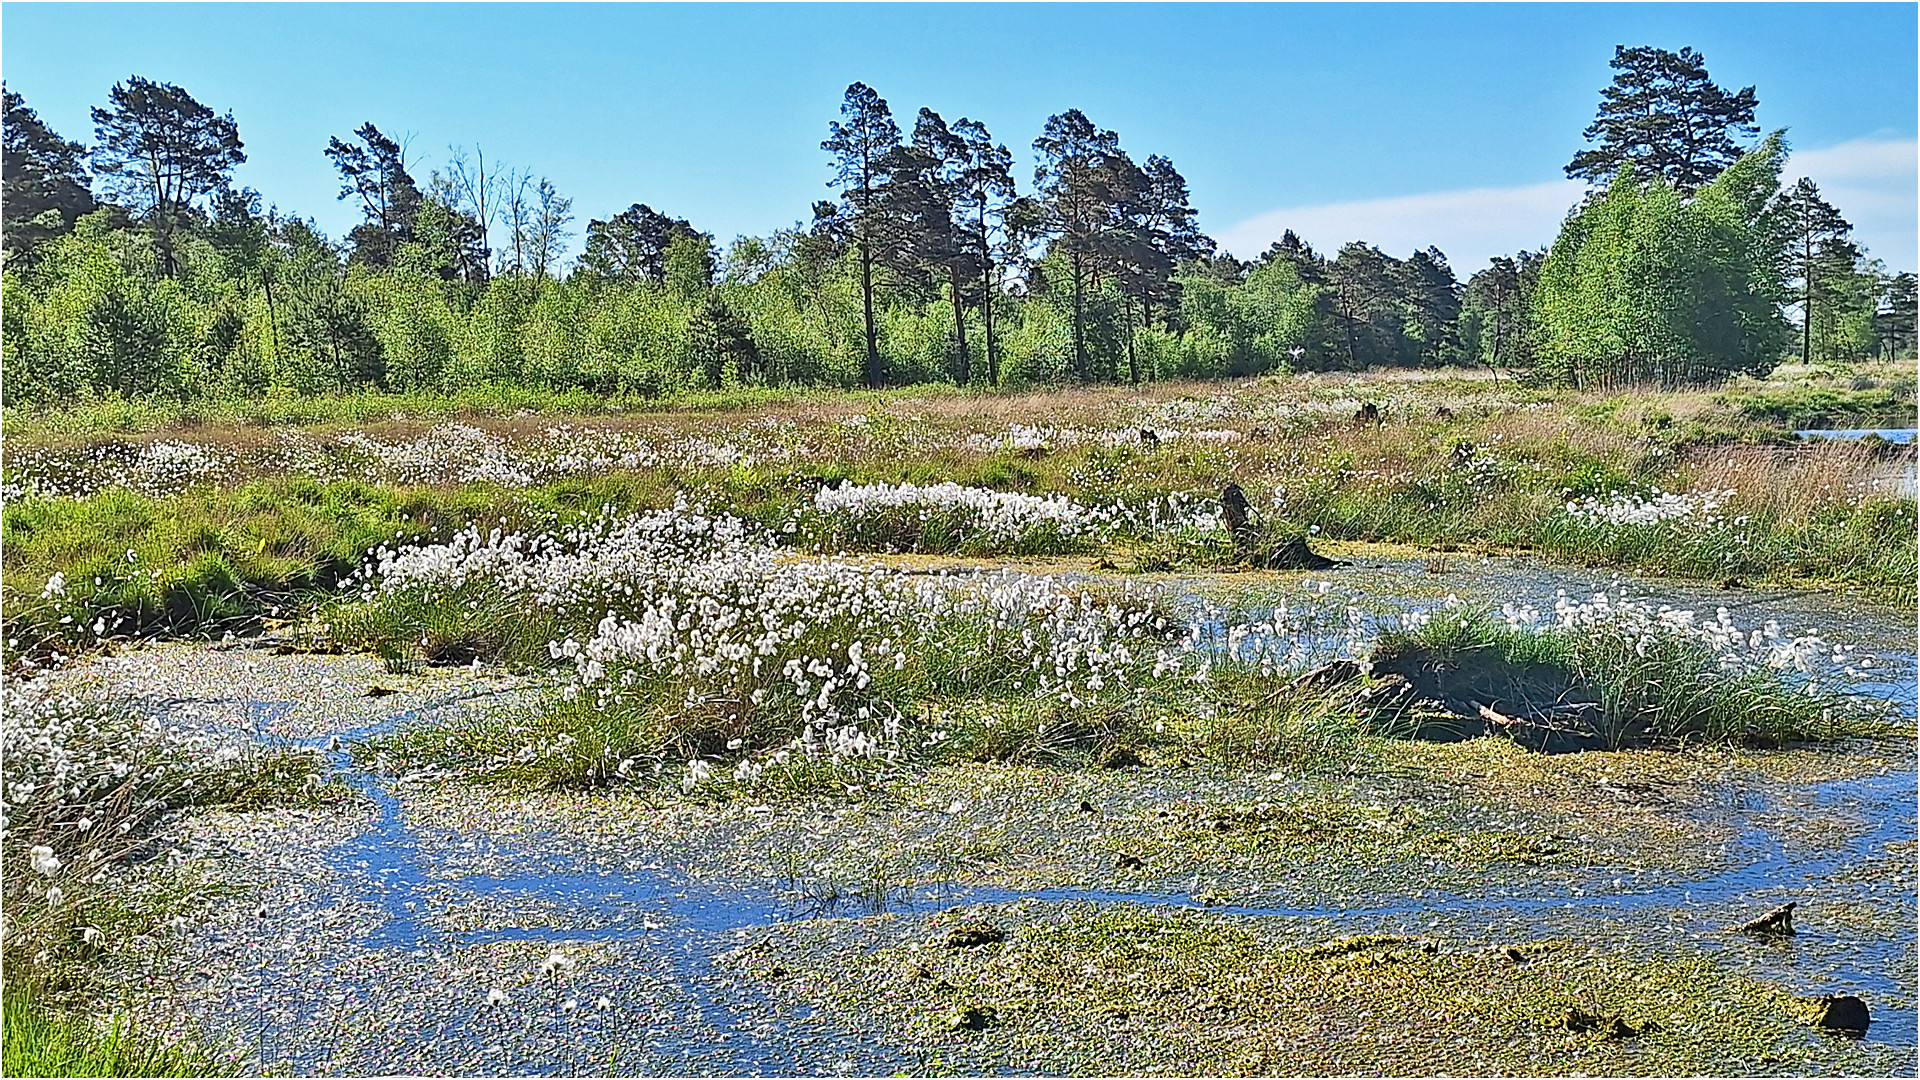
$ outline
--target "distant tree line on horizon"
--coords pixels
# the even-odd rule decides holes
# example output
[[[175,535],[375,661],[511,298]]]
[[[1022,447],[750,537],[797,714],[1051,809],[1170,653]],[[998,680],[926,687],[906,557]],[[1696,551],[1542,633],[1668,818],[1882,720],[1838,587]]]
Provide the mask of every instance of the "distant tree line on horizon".
[[[921,109],[904,133],[884,98],[855,82],[824,142],[838,198],[813,203],[810,222],[718,248],[711,233],[642,203],[585,225],[584,252],[567,265],[573,206],[547,179],[455,150],[445,169],[414,177],[403,146],[369,122],[322,150],[363,219],[338,243],[231,182],[245,155],[237,125],[176,87],[135,76],[111,88],[90,149],[53,133],[16,92],[5,90],[3,310],[5,396],[13,404],[53,404],[91,395],[203,397],[379,388],[432,391],[493,382],[644,396],[721,385],[1056,384],[1395,366],[1486,365],[1568,383],[1707,381],[1767,369],[1791,355],[1816,364],[1914,352],[1915,276],[1888,274],[1850,239],[1851,227],[1806,178],[1782,188],[1783,134],[1755,140],[1753,87],[1731,94],[1712,83],[1697,52],[1620,47],[1588,142],[1565,171],[1594,185],[1548,249],[1495,259],[1462,282],[1436,247],[1398,259],[1360,241],[1323,255],[1289,232],[1253,261],[1227,255],[1199,229],[1186,181],[1167,157],[1135,158],[1077,109],[1051,116],[1036,141],[1032,188],[1022,194],[1011,153],[979,123]]]

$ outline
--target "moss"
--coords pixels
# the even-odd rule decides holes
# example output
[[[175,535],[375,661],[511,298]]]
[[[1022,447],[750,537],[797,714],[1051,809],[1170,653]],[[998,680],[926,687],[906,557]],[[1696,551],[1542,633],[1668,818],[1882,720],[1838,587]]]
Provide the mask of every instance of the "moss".
[[[1691,1073],[1752,1074],[1886,1068],[1902,1058],[1898,1050],[1821,1037],[1811,1028],[1807,1007],[1792,994],[1694,955],[1624,951],[1566,940],[1481,941],[1396,935],[1329,935],[1323,922],[1274,918],[1227,918],[1136,907],[1027,904],[988,912],[1022,924],[988,961],[916,948],[928,925],[902,917],[780,928],[761,951],[804,977],[780,985],[815,1005],[872,1017],[892,1042],[933,1050],[966,1066],[1007,1058],[1038,1072],[1209,1075],[1245,1073],[1682,1075]],[[990,1009],[997,1022],[982,1030],[956,1032],[956,1009]]]

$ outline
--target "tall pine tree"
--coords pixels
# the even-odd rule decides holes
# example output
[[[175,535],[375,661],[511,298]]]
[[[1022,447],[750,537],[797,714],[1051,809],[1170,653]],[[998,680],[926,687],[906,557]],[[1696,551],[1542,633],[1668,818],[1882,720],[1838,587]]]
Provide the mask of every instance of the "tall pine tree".
[[[364,220],[349,233],[353,260],[372,267],[391,267],[401,245],[414,239],[415,223],[423,202],[422,194],[406,168],[403,148],[369,121],[354,132],[358,145],[331,137],[325,152],[343,178],[339,200],[359,198]]]
[[[172,277],[179,271],[174,235],[187,224],[195,202],[228,186],[231,170],[246,159],[232,114],[217,115],[179,87],[134,76],[109,90],[110,107],[92,109],[97,135],[92,157],[95,172],[107,189],[147,215],[163,274]]]
[[[873,273],[876,257],[878,220],[876,201],[888,157],[900,144],[900,133],[886,101],[865,84],[857,82],[847,88],[842,108],[844,122],[830,123],[830,138],[821,143],[823,149],[834,155],[835,178],[827,186],[838,186],[849,212],[852,236],[860,264],[865,347],[864,380],[868,387],[879,387],[885,382],[885,371],[878,348]]]
[[[1624,166],[1632,165],[1643,180],[1661,177],[1686,197],[1707,183],[1746,152],[1737,140],[1758,134],[1753,122],[1757,102],[1754,86],[1730,93],[1711,82],[1702,56],[1689,47],[1675,53],[1649,46],[1617,48],[1611,66],[1619,72],[1603,93],[1597,118],[1585,131],[1586,140],[1600,145],[1577,153],[1565,169],[1567,176],[1604,185]]]
[[[1801,320],[1801,363],[1813,362],[1816,317],[1829,315],[1837,297],[1835,286],[1852,274],[1860,252],[1849,240],[1853,226],[1821,196],[1818,187],[1809,178],[1801,177],[1793,187],[1782,190],[1773,202],[1772,213],[1786,241],[1783,269],[1790,280],[1797,283]]]

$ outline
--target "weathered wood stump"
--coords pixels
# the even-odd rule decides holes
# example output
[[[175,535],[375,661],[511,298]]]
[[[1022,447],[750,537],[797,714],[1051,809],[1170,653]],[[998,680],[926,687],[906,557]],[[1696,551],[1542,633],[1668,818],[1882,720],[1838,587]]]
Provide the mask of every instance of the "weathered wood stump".
[[[1242,489],[1235,483],[1229,482],[1222,490],[1220,498],[1223,515],[1236,548],[1244,555],[1250,554],[1255,538],[1249,516],[1250,505]]]
[[[1764,935],[1791,936],[1795,934],[1792,922],[1792,913],[1796,906],[1796,902],[1789,902],[1760,917],[1738,925],[1733,928],[1736,932]]]

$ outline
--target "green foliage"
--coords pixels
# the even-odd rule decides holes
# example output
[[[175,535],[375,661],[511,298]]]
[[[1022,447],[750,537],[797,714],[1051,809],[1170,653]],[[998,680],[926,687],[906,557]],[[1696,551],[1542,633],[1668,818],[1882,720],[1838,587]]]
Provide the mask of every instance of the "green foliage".
[[[1586,139],[1600,142],[1597,147],[1579,152],[1565,168],[1567,176],[1601,181],[1630,166],[1644,174],[1658,177],[1687,194],[1703,186],[1736,160],[1742,152],[1733,137],[1754,134],[1753,119],[1757,101],[1754,86],[1730,94],[1710,80],[1702,56],[1689,47],[1675,53],[1649,46],[1617,46],[1611,65],[1618,73],[1603,94],[1596,121],[1585,130]]]
[[[240,1075],[240,1063],[196,1045],[164,1041],[139,1031],[127,1016],[116,1014],[107,1021],[104,1032],[89,1018],[57,1010],[27,991],[9,986],[4,1003],[4,1071],[11,1077],[203,1077]]]
[[[338,245],[226,181],[243,154],[235,125],[176,87],[135,77],[111,90],[93,157],[99,179],[128,203],[96,210],[75,145],[58,138],[9,90],[6,248],[4,373],[12,407],[49,408],[98,397],[232,402],[278,392],[314,396],[378,387],[449,394],[487,386],[658,398],[734,386],[844,386],[950,382],[1016,386],[1473,363],[1570,382],[1711,381],[1773,365],[1787,341],[1779,305],[1791,299],[1802,309],[1804,360],[1834,362],[1911,349],[1912,276],[1892,278],[1831,228],[1791,260],[1785,247],[1818,199],[1775,198],[1783,145],[1776,135],[1742,156],[1732,139],[1751,125],[1754,93],[1715,87],[1696,52],[1622,47],[1587,150],[1568,172],[1614,182],[1572,212],[1550,257],[1499,258],[1461,285],[1437,248],[1398,259],[1358,242],[1325,259],[1289,232],[1255,263],[1240,263],[1199,232],[1186,181],[1165,156],[1134,159],[1076,109],[1051,117],[1034,147],[1041,162],[1032,196],[1015,191],[1012,157],[980,124],[921,109],[908,142],[875,90],[853,83],[827,141],[841,202],[815,204],[812,226],[735,240],[722,265],[710,234],[640,203],[586,227],[586,250],[567,280],[558,279],[571,202],[526,172],[475,173],[464,160],[416,185],[399,145],[370,123],[325,150],[365,219]],[[478,214],[489,178],[506,235],[494,254]]]
[[[1647,182],[1624,168],[1605,192],[1571,213],[1543,266],[1534,300],[1541,374],[1574,383],[1659,380],[1669,384],[1769,370],[1778,359],[1785,340],[1777,238],[1766,219],[1766,200],[1776,184],[1784,147],[1776,134],[1689,199],[1659,177]]]
[[[4,90],[4,164],[0,166],[0,219],[4,219],[4,250],[9,259],[30,257],[38,245],[70,230],[77,218],[94,210],[95,204],[82,161],[86,148],[62,138],[39,119],[20,94]]]
[[[1884,726],[1835,690],[1793,685],[1786,677],[1769,670],[1729,672],[1719,652],[1700,636],[1649,621],[1644,624],[1618,622],[1517,630],[1483,614],[1442,612],[1420,630],[1382,635],[1374,659],[1419,648],[1446,670],[1493,663],[1510,672],[1566,687],[1568,700],[1593,700],[1598,707],[1580,720],[1611,749],[1629,745],[1707,742],[1776,748],[1793,742],[1831,740],[1875,733]]]

